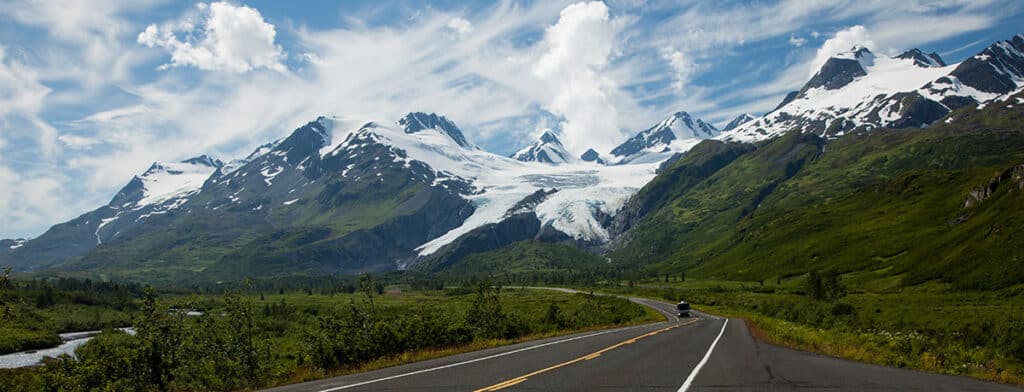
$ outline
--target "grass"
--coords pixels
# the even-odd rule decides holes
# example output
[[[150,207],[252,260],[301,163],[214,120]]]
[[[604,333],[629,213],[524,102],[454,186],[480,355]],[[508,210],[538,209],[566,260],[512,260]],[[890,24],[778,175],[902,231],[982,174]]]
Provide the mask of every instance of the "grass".
[[[923,334],[881,331],[861,332],[817,328],[748,311],[716,306],[702,306],[701,310],[724,316],[748,320],[761,337],[774,344],[851,360],[893,367],[912,369],[935,373],[964,376],[1005,383],[1024,384],[1024,374],[1020,361],[993,358],[991,350],[979,347],[967,347],[962,345],[942,346],[929,345],[929,336]]]
[[[634,287],[600,287],[601,291],[670,301],[687,300],[703,311],[724,316],[747,319],[752,324],[755,335],[775,344],[847,359],[887,366],[945,374],[966,376],[1005,383],[1024,384],[1024,317],[1018,313],[1024,306],[1024,297],[1015,290],[999,292],[957,290],[952,285],[935,282],[909,287],[894,288],[887,286],[880,292],[855,283],[863,276],[850,274],[843,277],[849,294],[836,301],[815,301],[802,294],[802,278],[798,277],[767,283],[702,279],[681,282],[643,281]]]
[[[272,386],[375,369],[493,347],[616,326],[633,325],[663,320],[658,313],[623,299],[540,290],[505,288],[488,298],[471,289],[459,287],[442,290],[410,291],[407,286],[381,286],[384,294],[368,297],[361,293],[314,294],[310,292],[257,293],[239,296],[164,294],[155,309],[142,301],[134,315],[137,335],[129,336],[115,331],[105,332],[80,348],[78,361],[65,362],[58,360],[40,368],[0,370],[0,390],[24,390],[84,388],[83,379],[92,388],[119,390],[130,384],[137,390],[160,389],[145,370],[151,354],[165,352],[178,360],[160,368],[166,374],[173,374],[170,389],[230,390]],[[512,329],[500,329],[498,335],[491,335],[472,320],[488,313],[509,324]],[[249,353],[259,359],[260,379],[245,379],[241,359]],[[241,339],[254,339],[253,351],[215,354],[224,349],[237,350],[247,344]],[[189,317],[168,309],[190,309],[203,311],[203,316]],[[254,335],[241,335],[247,318],[253,317]],[[123,373],[126,366],[141,372]],[[227,355],[223,358],[210,360],[209,355]],[[170,346],[161,346],[170,341],[181,342]]]
[[[665,320],[663,316],[655,311],[645,307],[648,317],[612,326],[598,326],[540,333],[536,333],[513,339],[494,339],[478,340],[462,346],[430,349],[413,351],[372,361],[356,367],[332,369],[326,372],[321,369],[303,369],[297,372],[287,380],[283,381],[280,385],[304,382],[359,373],[444,357],[533,341],[613,328],[618,328]]]

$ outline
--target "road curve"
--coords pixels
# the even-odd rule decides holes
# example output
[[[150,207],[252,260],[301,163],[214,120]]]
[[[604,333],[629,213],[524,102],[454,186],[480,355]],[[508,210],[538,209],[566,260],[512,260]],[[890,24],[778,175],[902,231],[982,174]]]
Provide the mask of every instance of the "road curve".
[[[273,388],[271,391],[455,391],[767,391],[1020,391],[1022,387],[986,382],[964,377],[946,376],[858,363],[785,348],[756,341],[742,320],[730,320],[696,312],[692,318],[675,318],[673,305],[643,298],[629,299],[667,315],[668,321],[571,335],[483,350],[362,373]]]

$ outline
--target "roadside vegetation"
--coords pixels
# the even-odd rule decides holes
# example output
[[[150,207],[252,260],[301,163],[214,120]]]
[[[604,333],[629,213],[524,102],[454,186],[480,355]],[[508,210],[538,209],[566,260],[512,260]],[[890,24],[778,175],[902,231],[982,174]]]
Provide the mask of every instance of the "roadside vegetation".
[[[67,332],[97,330],[130,325],[132,316],[137,307],[135,300],[142,292],[142,287],[138,285],[62,279],[49,280],[11,281],[9,270],[0,271],[0,355],[21,351],[51,347],[61,343],[59,333]]]
[[[1007,383],[1024,384],[1024,313],[1024,300],[1019,287],[995,291],[962,291],[947,284],[929,283],[913,287],[873,290],[845,282],[856,280],[856,276],[816,272],[797,277],[754,282],[703,280],[680,281],[677,277],[646,279],[631,286],[607,286],[597,289],[603,292],[629,294],[671,301],[687,300],[700,310],[719,315],[747,319],[756,338],[780,345],[868,363],[954,375],[961,375]]]
[[[662,320],[657,314],[624,299],[583,294],[574,294],[505,287],[489,280],[462,281],[455,287],[435,281],[388,283],[368,275],[355,278],[322,281],[313,286],[270,289],[282,282],[258,282],[216,293],[159,292],[144,288],[128,309],[135,335],[109,328],[76,350],[77,359],[69,356],[47,359],[43,367],[0,370],[0,391],[184,391],[189,390],[220,391],[243,390],[315,379],[587,329]],[[3,290],[9,296],[25,291],[21,282],[18,289]],[[25,303],[23,309],[34,309],[34,304]]]

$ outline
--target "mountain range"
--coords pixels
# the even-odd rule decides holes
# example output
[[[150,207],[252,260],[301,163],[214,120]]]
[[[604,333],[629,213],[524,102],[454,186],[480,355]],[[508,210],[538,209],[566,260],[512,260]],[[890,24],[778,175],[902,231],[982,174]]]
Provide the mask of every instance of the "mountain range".
[[[786,219],[829,204],[852,209],[857,205],[844,205],[872,189],[886,191],[949,172],[965,198],[984,171],[1009,170],[1007,181],[1016,181],[1011,167],[1020,163],[1021,93],[1024,82],[1024,34],[994,44],[959,64],[947,65],[939,55],[914,49],[890,58],[858,46],[830,58],[802,88],[787,95],[778,108],[760,117],[743,114],[719,128],[680,110],[604,154],[591,148],[578,156],[566,149],[553,129],[542,132],[535,141],[509,157],[490,153],[470,142],[456,124],[440,114],[413,112],[391,123],[369,122],[354,130],[340,129],[332,117],[320,117],[242,158],[225,163],[203,154],[180,162],[156,163],[129,181],[106,205],[54,226],[36,238],[0,241],[0,263],[22,271],[54,272],[155,281],[222,280],[256,275],[339,274],[410,269],[437,271],[458,266],[470,256],[526,242],[553,243],[602,254],[615,263],[667,270],[695,270],[718,275],[763,277],[769,267],[748,264],[761,248],[786,256],[764,265],[795,275],[831,251],[820,250],[812,257],[767,241],[791,232]],[[933,256],[897,247],[864,257]],[[993,222],[981,213],[970,212],[953,228]],[[900,267],[907,276],[932,277],[914,262]],[[949,156],[944,148],[958,143],[978,144]],[[945,224],[962,218],[963,210],[941,213]],[[921,147],[935,145],[930,151],[907,153],[907,146]],[[865,267],[861,258],[844,265]],[[843,241],[841,236],[818,240]]]
[[[820,69],[800,90],[791,92],[776,109],[760,118],[736,127],[724,140],[755,141],[778,136],[792,129],[799,129],[828,138],[884,127],[895,128],[924,127],[960,108],[981,105],[1018,90],[1024,83],[1024,35],[1018,35],[1009,40],[997,42],[959,64],[947,65],[936,53],[924,54],[920,49],[913,49],[894,57],[879,55],[860,45],[828,59]]]

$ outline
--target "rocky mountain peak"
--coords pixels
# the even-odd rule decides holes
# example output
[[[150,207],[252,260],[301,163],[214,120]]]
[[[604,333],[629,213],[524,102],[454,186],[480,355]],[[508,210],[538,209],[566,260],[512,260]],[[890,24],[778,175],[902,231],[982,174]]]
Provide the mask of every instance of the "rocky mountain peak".
[[[539,162],[555,164],[568,162],[573,160],[572,156],[565,148],[557,136],[552,130],[548,129],[543,131],[533,143],[512,155],[510,157],[517,160],[527,162]]]
[[[936,52],[926,53],[917,48],[913,48],[895,57],[899,59],[904,59],[913,60],[915,65],[925,68],[938,67],[946,66],[946,64]]]
[[[980,53],[965,60],[949,75],[954,76],[963,84],[988,93],[1005,94],[1020,88],[1020,80],[1024,79],[1024,35],[1016,35],[1011,39],[997,42],[987,47]]]
[[[191,158],[181,161],[181,163],[185,163],[195,165],[202,165],[211,167],[215,168],[219,168],[224,166],[223,162],[208,155],[204,154],[199,156]]]
[[[271,151],[283,154],[289,163],[296,163],[313,156],[319,156],[320,149],[331,144],[331,122],[324,117],[321,117],[316,120],[310,122],[296,129],[287,137],[272,145]],[[255,158],[262,149],[262,147],[255,152],[249,157]]]
[[[548,129],[541,134],[538,139],[541,143],[550,144],[555,144],[561,146],[562,144],[555,134],[552,130]]]
[[[473,147],[466,139],[462,132],[454,123],[443,116],[440,116],[435,113],[411,112],[398,121],[398,125],[402,127],[406,134],[411,134],[430,129],[434,129],[448,136],[452,139],[459,145],[463,147]]]
[[[857,78],[867,74],[866,70],[874,61],[874,56],[866,47],[856,46],[849,51],[838,54],[828,59],[814,76],[799,90],[797,97],[803,96],[808,91],[812,89],[821,88],[828,90],[837,90],[847,85]]]
[[[644,155],[666,153],[672,151],[679,140],[694,140],[711,138],[716,136],[720,133],[718,129],[698,118],[693,117],[685,111],[679,111],[650,128],[639,133],[611,151],[612,155],[619,157],[618,163],[631,162]]]
[[[605,160],[602,158],[598,152],[591,148],[590,148],[581,155],[580,159],[586,162],[593,162],[601,164],[606,164]]]
[[[739,115],[729,122],[722,130],[722,132],[726,132],[736,128],[746,123],[755,119],[755,117],[746,113],[744,113]]]

